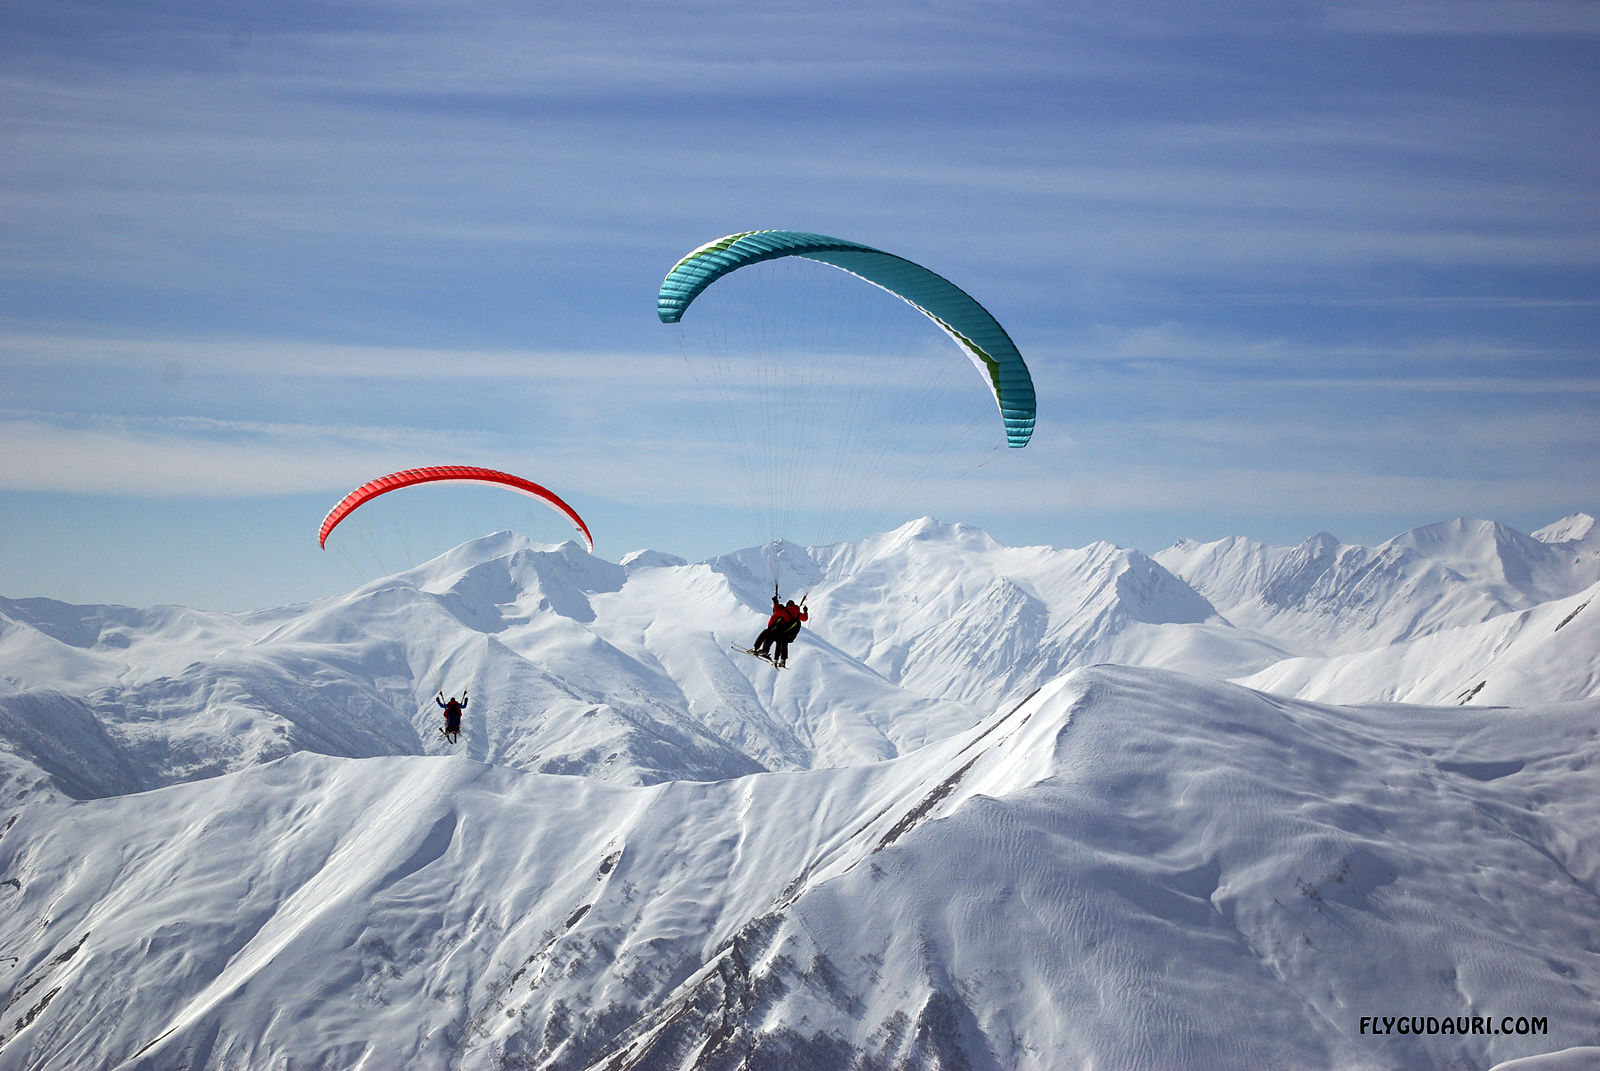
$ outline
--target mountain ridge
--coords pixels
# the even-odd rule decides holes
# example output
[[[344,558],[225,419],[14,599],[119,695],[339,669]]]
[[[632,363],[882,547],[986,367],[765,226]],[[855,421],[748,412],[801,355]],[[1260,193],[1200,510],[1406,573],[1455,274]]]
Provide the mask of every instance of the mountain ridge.
[[[479,761],[637,784],[883,760],[972,726],[988,712],[1077,667],[1111,661],[1265,683],[1305,696],[1353,701],[1400,696],[1452,703],[1478,683],[1481,657],[1439,652],[1479,650],[1481,635],[1504,633],[1550,591],[1577,590],[1592,568],[1580,549],[1595,535],[1579,514],[1558,523],[1559,543],[1536,540],[1488,522],[1456,521],[1415,530],[1375,548],[1349,547],[1323,532],[1290,549],[1235,538],[1206,545],[1184,541],[1154,556],[1100,542],[1079,549],[1004,546],[979,529],[922,518],[854,544],[750,548],[696,563],[643,549],[610,564],[569,543],[543,546],[513,533],[493,533],[401,573],[310,603],[240,614],[0,600],[0,789],[0,799],[113,794],[231,770],[303,749],[350,757],[438,752],[434,692],[470,690],[465,747]],[[813,615],[783,676],[729,649],[751,640],[765,618],[773,559],[785,594],[807,594]],[[1411,680],[1377,692],[1349,688],[1380,655],[1431,636],[1456,637],[1417,647],[1460,674],[1430,691]],[[1572,656],[1584,622],[1543,635],[1564,675],[1531,690],[1526,669],[1513,675],[1527,698],[1582,698],[1596,687]],[[58,737],[85,740],[81,753],[54,745]],[[1534,633],[1518,629],[1519,648],[1539,647]],[[1387,672],[1414,663],[1396,653]]]

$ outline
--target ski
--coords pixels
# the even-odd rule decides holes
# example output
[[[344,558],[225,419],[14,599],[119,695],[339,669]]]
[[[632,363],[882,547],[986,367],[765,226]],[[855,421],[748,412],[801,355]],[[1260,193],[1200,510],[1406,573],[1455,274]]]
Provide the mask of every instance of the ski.
[[[732,649],[739,651],[768,663],[771,666],[776,669],[782,670],[788,667],[779,665],[771,660],[770,656],[756,652],[755,650],[736,644],[731,644]]]

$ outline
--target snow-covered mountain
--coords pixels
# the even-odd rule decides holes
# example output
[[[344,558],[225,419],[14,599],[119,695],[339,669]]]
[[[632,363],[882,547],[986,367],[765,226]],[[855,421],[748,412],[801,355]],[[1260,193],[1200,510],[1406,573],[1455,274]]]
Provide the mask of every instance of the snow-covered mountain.
[[[1420,703],[1522,704],[1583,698],[1597,694],[1600,614],[1582,615],[1600,584],[1600,532],[1587,514],[1575,514],[1529,537],[1498,523],[1460,519],[1409,531],[1375,548],[1345,545],[1323,532],[1296,547],[1272,547],[1236,538],[1205,544],[1183,541],[1154,557],[1214,603],[1231,624],[1257,632],[1300,656],[1231,679],[1284,694],[1336,702],[1400,701]]]
[[[0,599],[0,982],[0,1067],[1309,1067],[1473,1067],[1583,1045],[1600,1029],[1596,772],[1600,767],[1600,534],[1582,514],[1526,536],[1490,522],[1450,521],[1365,549],[1319,535],[1297,547],[1185,542],[1153,556],[1111,546],[1007,548],[976,529],[924,519],[852,545],[747,549],[697,564],[645,550],[614,563],[502,532],[340,597],[243,615]],[[785,672],[732,650],[764,624],[775,557],[784,594],[807,593],[812,617]],[[1362,1015],[1543,1016],[1548,1033],[1385,1035],[1362,1030]],[[440,739],[434,692],[472,693],[459,747]]]
[[[755,772],[882,760],[967,728],[1005,700],[1018,698],[1073,666],[1109,660],[1231,674],[1263,669],[1286,652],[1221,620],[1206,601],[1143,554],[1102,544],[1081,550],[1003,547],[975,529],[923,520],[861,543],[820,549],[785,548],[782,587],[809,595],[813,618],[783,674],[730,648],[751,641],[767,615],[772,580],[761,548],[694,564],[644,551],[612,565],[570,544],[544,548],[508,532],[482,538],[409,571],[309,605],[238,615],[0,600],[0,705],[7,797],[20,800],[52,789],[76,798],[124,793],[235,770],[303,750],[348,757],[444,752],[433,695],[467,689],[467,754],[495,765],[634,783],[720,779]]]
[[[1600,579],[1600,526],[1594,517],[1580,512],[1531,533],[1533,537],[1549,545],[1570,562],[1579,575],[1593,579]]]
[[[1323,532],[1294,547],[1271,547],[1237,537],[1205,544],[1183,541],[1155,555],[1156,560],[1210,600],[1232,624],[1261,632],[1304,653],[1343,653],[1367,649],[1481,621],[1571,595],[1600,580],[1600,555],[1587,559],[1494,522],[1459,520],[1412,530],[1374,548],[1343,544]]]
[[[1559,523],[1546,543],[1485,521],[1428,526],[1369,550],[1319,535],[1296,548],[1267,547],[1240,539],[1176,546],[1153,557],[1101,543],[1080,549],[1002,546],[977,529],[923,519],[862,542],[824,548],[782,547],[780,583],[787,593],[808,592],[813,616],[790,671],[780,675],[730,649],[759,630],[770,594],[769,551],[760,547],[695,564],[647,551],[612,565],[569,544],[544,548],[507,532],[474,541],[415,569],[312,604],[237,615],[0,599],[0,800],[54,793],[80,798],[125,793],[236,770],[303,750],[344,757],[440,753],[434,692],[469,690],[467,754],[497,765],[640,784],[882,760],[957,732],[1072,668],[1108,661],[1269,683],[1300,696],[1340,700],[1489,701],[1498,695],[1486,665],[1510,629],[1528,666],[1508,692],[1526,701],[1594,695],[1593,673],[1582,657],[1582,621],[1560,636],[1519,627],[1517,614],[1560,603],[1600,581],[1600,537],[1581,515]],[[1394,662],[1394,672],[1367,673],[1375,659]],[[1565,669],[1551,676],[1548,643]],[[1440,637],[1402,657],[1420,637]]]
[[[491,767],[462,757],[343,760],[304,753],[221,777],[113,799],[27,806],[0,836],[0,941],[12,997],[0,1016],[0,1067],[1048,1068],[1474,1067],[1585,1042],[1600,1028],[1600,957],[1593,941],[1597,843],[1573,832],[1600,828],[1600,702],[1530,711],[1317,707],[1187,675],[1106,667],[1077,671],[963,733],[886,763],[638,787]],[[1543,1016],[1548,1034],[1380,1035],[1361,1030],[1363,1016]]]
[[[1238,681],[1263,690],[1310,699],[1343,702],[1393,701],[1426,704],[1467,704],[1516,706],[1587,698],[1600,694],[1600,612],[1589,611],[1600,591],[1599,583],[1575,595],[1472,625],[1438,631],[1399,643],[1346,655],[1286,659]]]

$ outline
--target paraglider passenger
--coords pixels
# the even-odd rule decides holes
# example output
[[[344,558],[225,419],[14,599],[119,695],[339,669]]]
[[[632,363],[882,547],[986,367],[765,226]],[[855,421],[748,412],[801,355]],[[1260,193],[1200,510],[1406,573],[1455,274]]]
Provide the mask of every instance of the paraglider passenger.
[[[436,697],[436,702],[444,711],[444,727],[440,730],[449,742],[456,743],[459,735],[462,711],[467,704],[468,696],[466,690],[459,701],[453,697],[446,701],[441,690]]]
[[[783,627],[775,639],[773,661],[779,668],[786,668],[787,657],[789,644],[798,636],[804,621],[808,620],[808,613],[803,605],[798,605],[791,599],[783,608],[786,616]]]
[[[752,646],[752,652],[761,657],[769,657],[770,648],[787,617],[776,590],[772,598],[772,611],[766,626],[758,635]]]

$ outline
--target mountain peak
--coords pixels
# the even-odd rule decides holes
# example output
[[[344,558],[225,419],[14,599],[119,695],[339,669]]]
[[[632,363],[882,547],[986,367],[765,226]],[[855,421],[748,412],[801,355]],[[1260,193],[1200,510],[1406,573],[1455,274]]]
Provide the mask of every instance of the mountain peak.
[[[592,556],[583,546],[573,539],[558,543],[543,543],[519,532],[503,530],[469,540],[429,560],[397,574],[423,586],[442,578],[450,578],[487,563],[529,555],[560,558],[576,566]]]
[[[1452,520],[1418,527],[1395,537],[1383,544],[1383,548],[1403,548],[1413,550],[1424,557],[1446,563],[1462,560],[1489,560],[1501,557],[1512,547],[1541,549],[1536,541],[1497,522],[1463,517]]]
[[[959,526],[948,524],[928,516],[923,516],[907,522],[895,530],[895,534],[914,539],[925,539],[951,536]]]
[[[1585,512],[1577,512],[1531,533],[1532,537],[1548,544],[1558,544],[1584,541],[1595,534],[1596,518]]]
[[[1319,559],[1325,558],[1337,552],[1342,545],[1338,538],[1326,531],[1321,531],[1303,541],[1300,548],[1308,558]]]
[[[892,541],[952,544],[966,550],[991,549],[1000,545],[982,529],[962,523],[951,523],[924,516],[908,522],[889,534]]]
[[[682,557],[664,552],[648,549],[639,549],[623,555],[618,564],[628,570],[688,566],[688,561]]]

